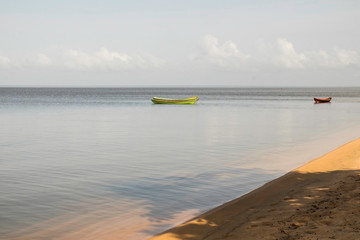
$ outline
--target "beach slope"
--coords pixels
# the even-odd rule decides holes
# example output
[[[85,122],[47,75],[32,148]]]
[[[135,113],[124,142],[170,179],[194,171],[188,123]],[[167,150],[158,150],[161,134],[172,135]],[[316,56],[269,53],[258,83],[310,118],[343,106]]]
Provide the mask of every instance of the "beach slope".
[[[288,173],[241,197],[209,211],[150,239],[155,240],[163,240],[230,239],[315,239],[360,239],[360,138],[342,146],[319,158],[315,159],[304,165]]]

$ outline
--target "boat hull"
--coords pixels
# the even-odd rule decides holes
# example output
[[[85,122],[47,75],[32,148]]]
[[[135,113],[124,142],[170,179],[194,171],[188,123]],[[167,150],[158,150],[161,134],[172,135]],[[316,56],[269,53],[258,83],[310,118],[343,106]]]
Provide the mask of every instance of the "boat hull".
[[[330,97],[328,98],[322,99],[318,98],[314,98],[315,103],[326,103],[330,102],[332,98]]]
[[[184,99],[173,99],[161,98],[155,97],[150,100],[155,104],[194,104],[198,101],[198,97],[196,96],[194,97],[192,97]]]

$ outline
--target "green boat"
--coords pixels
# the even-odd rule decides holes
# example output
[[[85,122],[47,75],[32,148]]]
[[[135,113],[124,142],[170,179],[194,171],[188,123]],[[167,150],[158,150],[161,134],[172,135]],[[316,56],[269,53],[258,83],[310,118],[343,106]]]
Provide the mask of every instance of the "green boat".
[[[198,100],[198,96],[193,96],[195,97],[192,97],[184,99],[172,99],[164,98],[154,97],[150,100],[155,104],[195,104]]]

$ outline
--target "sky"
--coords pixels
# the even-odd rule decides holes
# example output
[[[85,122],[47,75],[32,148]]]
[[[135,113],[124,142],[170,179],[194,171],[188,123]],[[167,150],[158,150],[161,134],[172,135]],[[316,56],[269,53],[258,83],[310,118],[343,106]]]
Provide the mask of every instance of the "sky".
[[[303,86],[316,87],[360,86],[360,1],[356,0],[193,0],[24,0],[0,0],[0,86],[116,86],[120,87],[133,86],[187,86],[292,87]]]

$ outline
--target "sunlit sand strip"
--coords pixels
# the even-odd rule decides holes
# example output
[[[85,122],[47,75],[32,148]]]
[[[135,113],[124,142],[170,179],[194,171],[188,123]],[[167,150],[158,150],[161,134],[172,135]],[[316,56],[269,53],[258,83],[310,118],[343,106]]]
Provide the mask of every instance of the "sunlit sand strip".
[[[249,240],[256,239],[359,239],[360,231],[360,138],[346,144],[288,173],[241,197],[216,208],[189,221],[179,225],[157,236],[150,238],[152,240],[175,240],[184,239],[188,240],[203,239],[245,239]]]

